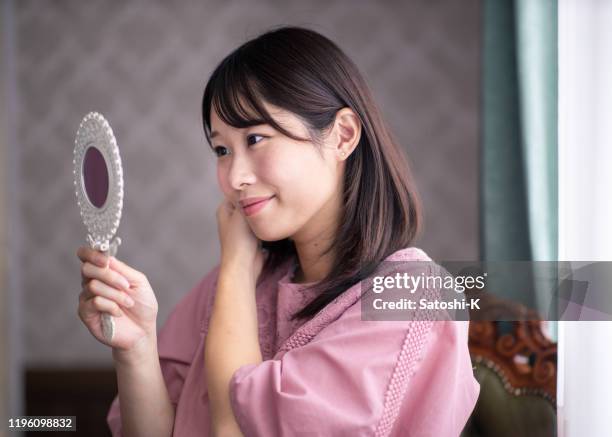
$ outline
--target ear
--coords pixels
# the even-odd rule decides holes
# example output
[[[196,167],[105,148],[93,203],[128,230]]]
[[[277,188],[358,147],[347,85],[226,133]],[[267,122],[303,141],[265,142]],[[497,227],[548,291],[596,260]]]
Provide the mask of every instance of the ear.
[[[361,123],[359,118],[357,115],[351,108],[346,107],[339,110],[336,114],[333,129],[334,135],[331,136],[334,140],[333,148],[336,150],[338,160],[343,161],[347,159],[356,147],[359,142],[361,135]]]

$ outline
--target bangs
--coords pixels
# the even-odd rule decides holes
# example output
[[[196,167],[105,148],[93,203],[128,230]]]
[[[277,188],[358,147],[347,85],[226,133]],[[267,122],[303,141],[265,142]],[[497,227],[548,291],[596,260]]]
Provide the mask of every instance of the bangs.
[[[208,142],[212,148],[210,136],[211,132],[211,115],[213,110],[224,123],[236,128],[244,128],[257,125],[268,124],[278,131],[293,139],[303,141],[310,140],[297,137],[281,126],[267,111],[262,102],[269,101],[264,97],[265,93],[256,77],[252,72],[245,60],[238,59],[240,53],[233,53],[220,64],[212,75],[206,87],[202,104],[202,110],[205,135]]]

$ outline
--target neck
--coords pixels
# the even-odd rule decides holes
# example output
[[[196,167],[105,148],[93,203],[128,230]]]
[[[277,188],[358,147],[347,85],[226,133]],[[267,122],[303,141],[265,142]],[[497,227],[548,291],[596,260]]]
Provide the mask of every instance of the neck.
[[[324,255],[322,253],[331,241],[322,241],[318,239],[309,242],[304,241],[300,243],[295,241],[296,250],[299,262],[294,277],[293,282],[298,283],[309,283],[318,282],[328,275],[331,269],[334,257],[334,250]]]
[[[323,253],[332,242],[337,230],[337,214],[332,213],[340,208],[328,206],[321,209],[324,213],[325,217],[319,217],[318,222],[327,224],[318,226],[314,223],[304,227],[299,233],[293,236],[293,240],[295,245],[299,263],[294,275],[293,282],[298,283],[310,283],[319,282],[328,275],[331,270],[335,256],[335,248],[324,254]]]

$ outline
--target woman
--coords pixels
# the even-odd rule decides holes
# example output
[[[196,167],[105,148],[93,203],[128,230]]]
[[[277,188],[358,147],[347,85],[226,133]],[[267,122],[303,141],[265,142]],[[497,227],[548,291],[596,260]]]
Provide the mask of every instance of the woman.
[[[335,44],[316,32],[292,26],[270,31],[242,45],[222,61],[211,76],[204,92],[202,109],[205,135],[217,158],[217,180],[225,198],[216,211],[222,260],[177,306],[156,338],[157,301],[145,276],[113,257],[107,258],[87,248],[79,248],[84,285],[79,308],[80,317],[98,340],[111,346],[120,390],[106,418],[114,435],[171,436],[211,435],[220,436],[274,436],[459,435],[475,404],[480,389],[473,376],[467,346],[467,323],[458,322],[362,321],[359,302],[361,281],[370,276],[383,261],[430,260],[424,252],[410,245],[420,226],[420,209],[407,161],[385,125],[359,70]],[[116,337],[109,343],[101,335],[99,321],[101,311],[117,315]]]

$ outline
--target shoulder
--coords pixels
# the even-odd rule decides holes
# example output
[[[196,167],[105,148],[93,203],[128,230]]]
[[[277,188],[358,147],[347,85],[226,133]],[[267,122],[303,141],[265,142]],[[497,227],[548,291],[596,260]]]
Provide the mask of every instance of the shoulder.
[[[396,251],[387,257],[384,261],[432,261],[432,260],[425,251],[417,247],[411,247],[404,248]]]
[[[338,296],[302,327],[303,330],[309,331],[309,336],[319,332],[326,327],[336,322],[352,323],[356,323],[361,320],[361,299],[363,295],[363,286],[371,277],[358,282],[346,290]],[[396,262],[423,261],[429,262],[424,266],[427,267],[431,259],[422,249],[415,247],[408,247],[396,251],[385,258],[382,262],[385,266],[371,275],[376,275],[387,270],[389,264],[395,264]],[[399,326],[396,322],[395,326]]]
[[[382,338],[395,339],[395,347],[404,347],[404,341],[413,341],[415,335],[419,337],[419,342],[427,343],[430,332],[434,326],[430,323],[420,323],[416,319],[391,317],[387,319],[363,313],[371,299],[365,299],[364,294],[371,285],[371,276],[352,286],[331,303],[312,320],[304,326],[304,330],[315,336],[346,335],[347,331],[358,343],[364,345],[371,340],[375,342]],[[383,260],[384,266],[372,275],[384,274],[399,271],[421,272],[425,269],[429,270],[434,263],[424,250],[417,247],[408,247],[396,251]],[[463,330],[462,327],[454,325],[446,326],[442,324],[436,324],[435,329]]]

